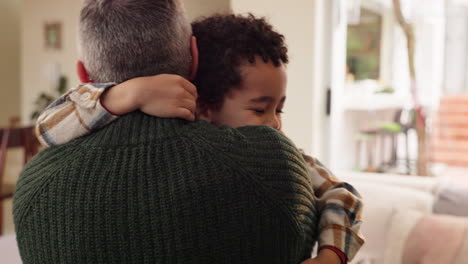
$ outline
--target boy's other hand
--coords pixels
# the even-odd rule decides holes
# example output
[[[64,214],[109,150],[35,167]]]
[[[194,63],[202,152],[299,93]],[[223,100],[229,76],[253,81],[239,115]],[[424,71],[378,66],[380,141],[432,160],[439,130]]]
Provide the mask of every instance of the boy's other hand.
[[[305,260],[300,264],[342,264],[341,260],[336,253],[331,250],[327,249],[321,249],[317,257]]]
[[[181,118],[191,121],[195,120],[197,93],[196,87],[190,82],[181,76],[168,74],[163,74],[154,76],[135,78],[122,83],[111,88],[106,91],[101,99],[101,103],[113,114],[120,115],[134,111],[138,109],[147,114],[154,116],[169,118]]]

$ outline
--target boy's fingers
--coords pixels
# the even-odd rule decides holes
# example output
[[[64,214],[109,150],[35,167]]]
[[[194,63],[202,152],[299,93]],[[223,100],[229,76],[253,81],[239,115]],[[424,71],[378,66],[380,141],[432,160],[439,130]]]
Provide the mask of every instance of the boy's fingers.
[[[180,106],[183,108],[187,108],[189,110],[193,113],[196,111],[196,101],[192,99],[184,99],[181,104]]]
[[[177,117],[190,121],[195,121],[195,117],[194,113],[189,110],[190,109],[182,108],[178,108],[177,111]]]
[[[197,97],[185,90],[184,89],[183,94],[182,94],[178,97],[176,99],[178,102],[193,101],[195,104],[197,100]]]
[[[196,98],[198,96],[196,86],[192,83],[189,81],[185,79],[182,80],[182,85],[186,91],[187,91],[193,96]]]

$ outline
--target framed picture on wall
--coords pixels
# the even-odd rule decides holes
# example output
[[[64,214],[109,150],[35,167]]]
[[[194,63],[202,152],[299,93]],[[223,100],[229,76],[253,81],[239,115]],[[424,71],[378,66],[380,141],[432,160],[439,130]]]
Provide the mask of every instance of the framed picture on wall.
[[[45,48],[47,49],[60,50],[62,45],[62,34],[61,29],[62,31],[62,26],[60,22],[55,22],[53,23],[46,23],[44,28],[45,36]]]

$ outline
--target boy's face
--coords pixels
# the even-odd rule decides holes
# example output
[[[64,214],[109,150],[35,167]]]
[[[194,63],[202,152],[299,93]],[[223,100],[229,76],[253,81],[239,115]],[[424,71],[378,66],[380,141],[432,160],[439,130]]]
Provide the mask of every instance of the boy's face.
[[[223,105],[219,110],[210,112],[210,122],[216,125],[227,125],[235,128],[238,127],[252,125],[265,125],[281,131],[281,124],[282,126],[281,116],[286,97],[285,96],[287,81],[286,71],[284,65],[276,67],[270,62],[266,63],[258,57],[253,65],[249,63],[240,66],[240,70],[242,78],[242,83],[240,87],[231,90],[225,98]]]

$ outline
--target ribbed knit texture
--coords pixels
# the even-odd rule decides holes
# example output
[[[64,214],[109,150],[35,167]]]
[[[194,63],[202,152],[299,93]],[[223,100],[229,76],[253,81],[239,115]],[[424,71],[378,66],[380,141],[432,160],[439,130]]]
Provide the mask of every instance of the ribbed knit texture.
[[[155,118],[136,112],[121,118],[97,132],[64,145],[47,149],[36,156],[25,168],[17,185],[14,201],[14,216],[20,252],[24,263],[225,263],[298,263],[309,257],[317,234],[317,214],[315,210],[315,197],[301,156],[291,142],[274,130],[266,127],[218,128],[202,121],[188,123],[181,120]]]

